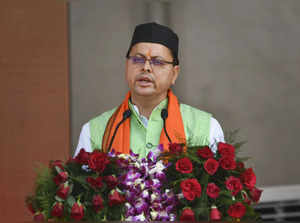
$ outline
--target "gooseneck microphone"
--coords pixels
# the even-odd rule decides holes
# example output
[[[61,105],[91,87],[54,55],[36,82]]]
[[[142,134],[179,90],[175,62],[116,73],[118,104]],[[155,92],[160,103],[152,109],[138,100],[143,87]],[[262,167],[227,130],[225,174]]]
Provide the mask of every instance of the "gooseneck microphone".
[[[167,116],[168,118],[168,113],[167,109],[163,108],[165,109],[162,109],[161,114],[161,116],[163,120],[163,125],[164,131],[170,143],[172,143],[172,142],[167,132],[166,127],[166,121],[165,123]]]
[[[116,134],[119,127],[125,120],[131,116],[131,111],[132,110],[128,109],[127,110],[123,112],[123,118],[117,125],[112,137],[107,151],[110,151],[112,144],[114,140]]]

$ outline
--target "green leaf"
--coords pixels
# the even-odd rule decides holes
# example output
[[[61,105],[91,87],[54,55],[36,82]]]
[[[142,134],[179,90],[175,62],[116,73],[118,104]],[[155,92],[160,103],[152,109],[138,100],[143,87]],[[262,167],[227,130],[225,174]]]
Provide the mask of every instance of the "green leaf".
[[[199,182],[203,185],[207,185],[208,183],[208,181],[210,177],[210,175],[207,175],[209,174],[203,172],[203,174],[202,174]]]
[[[63,171],[57,166],[55,166],[55,171],[56,169],[57,173],[61,173]]]
[[[73,196],[69,196],[67,199],[67,203],[71,208],[73,206],[76,201],[74,197]]]
[[[59,202],[63,202],[65,200],[57,196],[55,196],[55,200],[57,200]]]
[[[69,192],[67,193],[71,194],[73,190],[74,185],[72,184],[70,184],[69,187]]]
[[[203,165],[202,164],[201,160],[200,160],[194,156],[189,156],[189,159],[195,162],[196,163],[198,163],[199,165]]]

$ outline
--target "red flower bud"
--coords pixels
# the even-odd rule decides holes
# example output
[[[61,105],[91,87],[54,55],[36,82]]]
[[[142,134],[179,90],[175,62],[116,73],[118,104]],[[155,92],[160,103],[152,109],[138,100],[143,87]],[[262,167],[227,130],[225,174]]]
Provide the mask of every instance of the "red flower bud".
[[[251,198],[253,201],[253,202],[257,202],[256,203],[260,200],[261,194],[263,190],[257,189],[259,188],[254,187],[254,188],[250,190],[250,194]]]
[[[195,221],[195,215],[192,209],[188,208],[185,208],[182,212],[180,216],[180,221]]]
[[[241,170],[245,168],[245,166],[243,162],[236,162],[237,168]]]
[[[27,207],[32,214],[35,214],[35,211],[33,207],[32,203],[27,203]]]
[[[58,191],[56,193],[57,196],[63,199],[66,199],[68,195],[70,187],[69,188],[68,183],[63,183],[65,184],[61,184],[58,189]]]
[[[53,179],[56,184],[56,185],[60,185],[60,184],[65,182],[68,178],[68,174],[65,170],[64,172],[57,173],[59,174],[55,177]]]
[[[247,188],[251,190],[255,185],[256,183],[256,176],[252,168],[250,168],[246,169],[242,174],[241,177],[240,177],[243,183]]]
[[[217,220],[221,220],[221,214],[219,210],[218,210],[216,206],[212,206],[210,214],[210,220],[214,220],[212,221]]]
[[[55,217],[61,217],[63,214],[64,207],[62,203],[58,202],[60,203],[57,202],[52,208],[51,215]]]
[[[58,187],[61,183],[62,183],[60,179],[59,175],[58,175],[54,177],[53,180]]]
[[[240,202],[238,202],[234,204],[229,207],[228,211],[227,211],[230,216],[234,218],[242,218],[246,212],[246,207]]]
[[[77,202],[73,204],[71,211],[71,217],[76,220],[81,220],[84,216],[84,210],[83,205],[79,202]]]
[[[93,202],[93,207],[95,211],[96,212],[100,211],[104,206],[103,205],[103,200],[101,196],[99,195],[94,195],[93,197],[92,204]]]
[[[106,167],[110,162],[110,160],[107,154],[98,150],[94,150],[90,155],[88,162],[89,168],[97,172],[102,173]]]
[[[218,153],[222,156],[220,157],[228,156],[234,158],[235,156],[235,149],[232,145],[225,143],[219,142],[218,145]]]
[[[105,180],[109,188],[113,189],[114,188],[118,185],[118,181],[117,177],[116,177],[112,175],[104,177]]]
[[[110,194],[109,195],[109,206],[117,205],[122,203],[126,201],[125,200],[124,196],[120,194],[117,190],[112,190]]]
[[[83,165],[87,165],[88,163],[88,161],[90,157],[90,153],[85,151],[84,148],[81,148],[80,152],[77,155],[74,160],[76,162]]]
[[[59,169],[63,171],[64,170],[63,163],[61,160],[54,160],[56,161],[51,161],[49,167],[51,168],[55,168],[56,167],[61,168]]]
[[[179,154],[183,152],[183,148],[182,144],[176,143],[170,143],[169,146],[169,152],[172,154]]]
[[[39,212],[38,212],[36,213],[35,213],[34,217],[34,221],[40,222],[45,221],[45,217],[43,213]]]
[[[96,178],[96,179],[92,177],[87,177],[86,180],[93,188],[98,189],[96,188],[101,188],[103,186],[102,177],[100,176]]]
[[[200,158],[201,157],[205,159],[212,158],[214,157],[214,154],[208,146],[206,146],[197,150],[197,154]]]

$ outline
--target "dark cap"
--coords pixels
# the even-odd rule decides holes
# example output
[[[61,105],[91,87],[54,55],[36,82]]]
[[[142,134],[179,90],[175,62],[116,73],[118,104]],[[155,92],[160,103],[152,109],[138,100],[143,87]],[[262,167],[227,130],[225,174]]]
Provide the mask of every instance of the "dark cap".
[[[156,23],[146,23],[144,24],[136,25],[133,35],[130,46],[129,48],[126,56],[128,57],[132,47],[136,44],[142,42],[158,43],[163,45],[170,49],[174,59],[174,65],[178,65],[179,64],[178,55],[178,48],[179,40],[177,34],[172,31],[171,29],[166,26],[161,25]]]

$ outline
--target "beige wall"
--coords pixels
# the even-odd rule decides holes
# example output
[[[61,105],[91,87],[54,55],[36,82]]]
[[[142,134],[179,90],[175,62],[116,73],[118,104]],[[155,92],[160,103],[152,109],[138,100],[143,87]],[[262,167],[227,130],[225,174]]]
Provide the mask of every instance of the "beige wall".
[[[142,21],[145,6],[142,1],[126,1],[120,0],[108,1],[88,0],[86,1],[75,1],[70,3],[70,18],[71,78],[71,93],[72,97],[71,102],[72,132],[73,144],[73,148],[76,146],[81,126],[91,118],[119,104],[127,90],[127,86],[125,82],[124,72],[125,66],[124,62],[130,39],[131,32],[134,28],[134,20]],[[134,11],[130,10],[135,7]]]
[[[250,1],[234,0],[221,1],[213,0],[172,0],[170,6],[170,24],[180,36],[180,56],[182,69],[175,91],[182,101],[212,113],[220,122],[224,130],[240,128],[240,137],[249,141],[244,147],[245,154],[254,157],[248,164],[255,167],[259,185],[300,184],[300,169],[297,164],[300,154],[300,150],[297,141],[299,129],[300,109],[299,97],[300,69],[300,2],[296,0],[254,0]],[[135,25],[147,21],[151,13],[147,12],[147,3],[138,0],[98,1],[74,1],[70,5],[71,18],[70,22],[71,36],[72,124],[73,145],[77,144],[81,125],[96,115],[119,104],[127,89],[124,79],[124,57]]]

